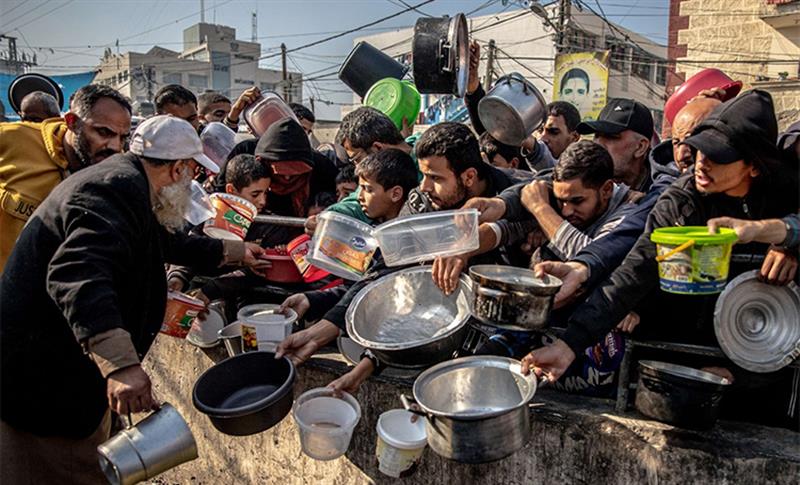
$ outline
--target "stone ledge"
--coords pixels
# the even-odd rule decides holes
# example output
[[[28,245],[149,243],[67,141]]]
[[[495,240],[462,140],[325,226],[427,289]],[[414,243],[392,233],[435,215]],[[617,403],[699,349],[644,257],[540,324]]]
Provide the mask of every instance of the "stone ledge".
[[[443,459],[428,449],[416,474],[402,481],[407,484],[452,483],[510,484],[551,483],[755,483],[796,484],[800,471],[800,435],[789,431],[739,423],[720,422],[709,432],[693,432],[638,418],[634,412],[618,415],[613,413],[613,402],[564,394],[544,389],[533,399],[542,406],[532,408],[532,439],[523,449],[501,461],[479,465],[465,465]],[[353,484],[397,482],[379,473],[374,455],[376,435],[375,424],[380,413],[401,406],[398,397],[401,392],[409,393],[413,378],[406,373],[393,371],[371,379],[363,385],[357,397],[362,407],[362,419],[356,429],[349,451],[344,457],[328,462],[315,461],[302,454],[294,422],[290,416],[270,430],[248,437],[230,437],[217,432],[206,417],[195,410],[190,399],[195,379],[215,361],[224,358],[224,350],[219,348],[203,351],[173,338],[159,336],[145,362],[158,398],[171,402],[186,419],[197,440],[200,458],[163,474],[154,483],[278,483],[282,484],[307,483]],[[346,371],[347,365],[338,353],[330,352],[313,359],[299,372],[295,396],[309,388],[323,386]]]

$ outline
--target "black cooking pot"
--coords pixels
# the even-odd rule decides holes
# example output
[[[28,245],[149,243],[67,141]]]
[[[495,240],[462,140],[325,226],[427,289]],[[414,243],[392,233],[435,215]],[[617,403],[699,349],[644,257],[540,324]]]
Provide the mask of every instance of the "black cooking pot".
[[[429,94],[453,94],[461,98],[465,95],[469,71],[469,52],[467,23],[464,14],[458,14],[454,17],[428,18],[419,18],[415,24],[412,48],[414,82],[419,92]]]
[[[57,83],[52,79],[45,75],[34,73],[27,73],[19,76],[14,79],[9,86],[8,91],[8,98],[15,113],[20,113],[22,100],[27,95],[36,91],[40,91],[53,96],[56,100],[60,109],[63,109],[63,92]]]
[[[714,374],[683,366],[657,361],[639,361],[639,377],[635,402],[636,409],[644,415],[659,421],[681,427],[702,430],[712,428],[718,418],[719,406],[725,388],[730,384],[728,380]]]
[[[288,358],[275,359],[274,353],[258,351],[240,354],[229,358],[205,371],[196,382],[193,392],[193,403],[198,410],[208,416],[215,428],[225,434],[239,436],[254,434],[270,428],[278,423],[290,412],[293,402],[293,386],[296,373],[293,365]]]
[[[370,88],[379,81],[386,78],[402,79],[408,68],[391,57],[368,43],[362,41],[355,46],[340,68],[338,75],[340,80],[353,90],[358,95],[363,98]]]

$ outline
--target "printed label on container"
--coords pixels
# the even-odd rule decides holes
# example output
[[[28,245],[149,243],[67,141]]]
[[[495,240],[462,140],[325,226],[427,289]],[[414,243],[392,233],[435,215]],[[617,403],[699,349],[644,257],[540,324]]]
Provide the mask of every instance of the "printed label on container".
[[[320,251],[327,256],[345,266],[352,271],[362,274],[366,271],[375,250],[369,248],[364,239],[359,237],[353,237],[349,244],[328,236],[324,236],[320,243]]]

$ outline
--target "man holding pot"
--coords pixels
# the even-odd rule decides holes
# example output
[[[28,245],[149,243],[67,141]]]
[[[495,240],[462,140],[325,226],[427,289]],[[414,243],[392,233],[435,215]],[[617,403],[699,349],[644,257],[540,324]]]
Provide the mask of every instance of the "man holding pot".
[[[798,206],[798,175],[782,164],[776,146],[777,124],[771,96],[766,92],[755,90],[722,104],[713,110],[710,116],[698,125],[684,142],[694,150],[694,170],[687,172],[664,192],[653,209],[644,232],[621,264],[570,317],[565,334],[553,344],[536,350],[523,359],[523,368],[558,379],[583,349],[606,333],[630,311],[635,310],[641,315],[643,323],[638,327],[641,337],[705,345],[716,345],[712,314],[718,295],[702,296],[685,296],[660,292],[655,244],[649,238],[653,230],[660,227],[678,226],[705,226],[713,217],[729,217],[749,220],[779,218],[795,212]],[[728,363],[725,368],[711,370],[735,381],[724,402],[729,404],[728,415],[735,418],[781,426],[797,426],[797,409],[787,409],[792,391],[790,369],[756,376]],[[768,247],[761,243],[734,245],[730,265],[729,280],[748,270],[758,269],[764,264],[797,265],[797,252]],[[700,367],[709,363],[697,362]]]
[[[155,406],[150,380],[140,365],[160,329],[165,313],[167,288],[164,267],[167,262],[190,265],[207,272],[223,264],[240,262],[257,267],[261,248],[249,244],[184,235],[181,230],[191,191],[190,183],[196,170],[219,170],[203,153],[198,134],[188,122],[171,116],[156,116],[143,122],[132,137],[130,150],[80,172],[59,185],[32,215],[21,234],[0,281],[1,418],[0,463],[3,478],[11,483],[102,483],[104,479],[97,462],[96,447],[110,436],[111,410],[121,415],[149,410]]]

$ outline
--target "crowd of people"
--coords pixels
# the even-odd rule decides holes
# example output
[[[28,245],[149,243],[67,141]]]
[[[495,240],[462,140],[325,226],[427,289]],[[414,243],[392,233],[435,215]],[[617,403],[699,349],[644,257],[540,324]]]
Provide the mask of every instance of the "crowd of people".
[[[625,347],[625,336],[716,346],[712,314],[717,296],[682,296],[659,291],[655,246],[649,236],[656,228],[686,225],[734,228],[740,242],[733,249],[730,278],[755,268],[769,284],[784,285],[797,279],[800,134],[798,122],[780,137],[772,97],[755,89],[723,103],[717,90],[702,93],[679,112],[672,125],[672,138],[658,144],[650,109],[633,99],[610,99],[596,121],[583,122],[571,103],[549,103],[542,127],[519,146],[505,145],[487,133],[478,116],[477,103],[485,95],[477,76],[478,47],[472,46],[473,68],[465,98],[471,124],[444,122],[414,134],[374,108],[360,107],[344,116],[334,143],[319,143],[314,134],[315,116],[304,105],[292,104],[295,117],[274,122],[261,136],[242,139],[219,165],[205,155],[199,134],[213,122],[239,132],[244,110],[262,96],[257,88],[248,89],[234,101],[217,92],[196,95],[180,85],[166,85],[155,94],[156,115],[141,122],[132,134],[130,101],[108,86],[88,85],[75,92],[63,117],[47,93],[32,94],[22,102],[21,122],[0,124],[0,299],[2,473],[12,481],[89,481],[100,474],[93,449],[109,436],[114,417],[155,407],[149,376],[140,366],[161,327],[168,290],[190,292],[206,303],[223,300],[229,316],[246,303],[279,303],[310,324],[282,341],[276,352],[299,365],[346,331],[345,312],[358,291],[373,280],[401,268],[387,267],[378,251],[363,279],[348,284],[333,276],[311,283],[277,284],[264,279],[265,249],[282,247],[305,232],[313,236],[320,212],[333,211],[375,225],[406,215],[461,208],[480,210],[479,248],[470,253],[433,260],[434,283],[446,294],[455,290],[459,276],[473,264],[489,263],[527,267],[562,279],[551,324],[564,329],[557,338],[532,332],[493,330],[474,352],[520,358],[524,370],[546,376],[564,391],[609,397]],[[792,369],[756,375],[723,360],[674,355],[671,361],[706,369],[734,382],[723,404],[724,416],[798,430],[798,373]],[[236,195],[252,203],[260,213],[306,218],[304,229],[254,222],[244,242],[208,238],[184,220],[194,179],[210,191]],[[356,392],[365,379],[386,366],[367,349],[352,370],[329,384],[338,391]]]

